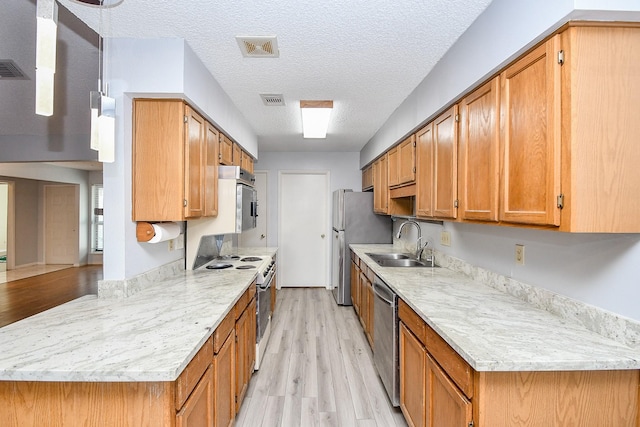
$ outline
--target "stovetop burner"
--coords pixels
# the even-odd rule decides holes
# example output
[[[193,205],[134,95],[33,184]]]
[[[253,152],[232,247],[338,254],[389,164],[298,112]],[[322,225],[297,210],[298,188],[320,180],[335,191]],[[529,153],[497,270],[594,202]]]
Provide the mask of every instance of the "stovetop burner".
[[[237,266],[236,269],[242,269],[240,270],[248,269],[252,269],[257,268],[253,265],[239,265],[241,266]]]
[[[206,270],[207,269],[217,270],[222,269],[230,268],[234,265],[227,263],[214,263],[216,264],[211,264],[206,266]]]
[[[239,261],[246,262],[253,262],[262,261],[262,258],[258,257],[247,257],[243,258]]]

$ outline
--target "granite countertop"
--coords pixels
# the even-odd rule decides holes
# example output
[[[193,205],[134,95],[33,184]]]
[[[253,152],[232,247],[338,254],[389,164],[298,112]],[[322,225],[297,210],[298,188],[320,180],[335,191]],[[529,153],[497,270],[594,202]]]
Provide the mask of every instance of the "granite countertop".
[[[392,245],[377,245],[351,244],[351,248],[368,267],[397,293],[430,326],[477,371],[540,371],[640,369],[640,355],[638,351],[589,330],[579,324],[547,312],[517,298],[475,281],[464,275],[445,268],[396,268],[382,267],[365,254],[369,252],[398,252]]]
[[[256,270],[188,270],[179,275],[163,280],[125,299],[102,299],[92,294],[0,328],[0,380],[49,381],[92,381],[111,382],[174,381],[184,369],[256,277]],[[277,248],[238,249],[238,255],[247,256],[255,255],[273,256]]]

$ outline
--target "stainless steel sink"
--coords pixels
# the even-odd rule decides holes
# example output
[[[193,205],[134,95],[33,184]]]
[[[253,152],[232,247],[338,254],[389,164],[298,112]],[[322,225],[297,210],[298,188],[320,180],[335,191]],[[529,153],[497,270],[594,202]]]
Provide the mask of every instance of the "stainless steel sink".
[[[440,267],[434,263],[432,259],[429,259],[425,261],[415,259],[411,255],[402,253],[365,253],[379,265],[383,267]]]
[[[409,259],[413,257],[409,254],[405,253],[366,253],[366,256],[367,255],[376,261],[380,259],[388,260],[405,259]]]

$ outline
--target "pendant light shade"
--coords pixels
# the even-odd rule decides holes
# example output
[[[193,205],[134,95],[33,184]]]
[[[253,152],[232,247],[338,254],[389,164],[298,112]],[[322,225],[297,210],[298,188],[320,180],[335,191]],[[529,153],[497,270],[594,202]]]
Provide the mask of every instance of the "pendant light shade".
[[[57,24],[58,12],[56,0],[37,0],[36,54],[36,94],[35,111],[37,115],[50,116],[53,114],[54,96],[54,77],[56,65]]]
[[[107,96],[97,91],[92,91],[90,94],[91,118],[91,136],[90,147],[98,152],[98,160],[101,162],[113,162],[115,159],[115,99]]]

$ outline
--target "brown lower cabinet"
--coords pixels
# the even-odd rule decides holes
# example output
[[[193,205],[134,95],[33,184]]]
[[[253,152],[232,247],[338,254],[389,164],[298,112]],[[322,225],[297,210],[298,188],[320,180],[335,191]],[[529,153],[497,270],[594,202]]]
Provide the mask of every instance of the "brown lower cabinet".
[[[255,338],[256,328],[255,283],[253,283],[175,381],[167,382],[49,382],[27,381],[0,381],[0,425],[10,427],[37,427],[58,426],[71,427],[93,425],[108,427],[219,427],[232,425],[243,398],[255,364]],[[242,395],[236,394],[239,388]]]
[[[604,427],[637,427],[640,421],[638,413],[640,370],[599,371],[554,371],[476,372],[432,329],[403,301],[399,299],[400,337],[400,401],[401,409],[410,426],[445,427],[566,427],[571,426]]]

